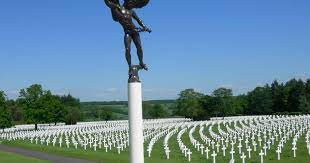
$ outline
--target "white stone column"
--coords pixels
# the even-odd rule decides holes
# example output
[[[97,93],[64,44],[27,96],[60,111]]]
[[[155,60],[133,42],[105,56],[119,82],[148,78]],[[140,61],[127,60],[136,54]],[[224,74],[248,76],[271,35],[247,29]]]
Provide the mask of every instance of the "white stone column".
[[[130,163],[144,163],[144,158],[143,133],[143,129],[142,108],[142,92],[141,83],[139,82],[129,82],[128,85],[128,98],[129,118],[129,128],[130,136],[129,134],[130,140]]]

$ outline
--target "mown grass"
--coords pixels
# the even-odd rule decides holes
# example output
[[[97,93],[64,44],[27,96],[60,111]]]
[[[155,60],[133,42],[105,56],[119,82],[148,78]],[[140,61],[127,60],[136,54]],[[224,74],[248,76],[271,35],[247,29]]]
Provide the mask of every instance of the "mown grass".
[[[0,163],[48,163],[48,161],[36,159],[36,158],[27,157],[20,155],[12,153],[0,151]]]

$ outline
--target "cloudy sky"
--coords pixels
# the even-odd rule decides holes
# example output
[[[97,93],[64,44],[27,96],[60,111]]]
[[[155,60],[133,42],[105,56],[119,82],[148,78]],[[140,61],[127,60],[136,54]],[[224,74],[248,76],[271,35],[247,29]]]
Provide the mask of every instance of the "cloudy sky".
[[[275,80],[285,81],[294,77],[306,79],[310,77],[310,20],[310,2],[306,0],[206,0],[185,1],[173,0],[151,0],[150,5],[136,12],[154,32],[150,34],[146,33],[141,34],[145,56],[145,61],[149,66],[149,72],[142,72],[140,76],[143,82],[143,93],[144,99],[169,99],[176,98],[179,91],[188,88],[194,88],[206,94],[219,87],[233,88],[235,94],[244,93],[257,86]],[[20,89],[38,83],[58,94],[70,93],[84,101],[94,101],[125,100],[127,95],[127,65],[124,57],[123,34],[121,27],[111,19],[111,13],[101,0],[88,1],[84,0],[10,0],[0,2],[0,90],[4,90],[10,98],[16,98]],[[132,57],[137,61],[134,47]]]

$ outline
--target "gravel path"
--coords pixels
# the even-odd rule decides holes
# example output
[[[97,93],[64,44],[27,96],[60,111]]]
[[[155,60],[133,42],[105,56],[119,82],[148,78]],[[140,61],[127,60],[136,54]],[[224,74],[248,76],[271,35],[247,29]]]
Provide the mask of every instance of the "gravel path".
[[[0,151],[4,151],[19,154],[25,156],[37,158],[43,160],[47,160],[53,163],[95,163],[95,162],[84,160],[72,158],[60,156],[49,154],[42,152],[28,150],[20,148],[7,146],[5,145],[0,144]]]

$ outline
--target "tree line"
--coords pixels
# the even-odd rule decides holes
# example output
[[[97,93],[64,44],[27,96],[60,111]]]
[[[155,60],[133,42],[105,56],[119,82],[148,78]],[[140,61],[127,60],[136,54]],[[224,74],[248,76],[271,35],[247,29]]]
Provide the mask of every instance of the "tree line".
[[[25,123],[30,124],[35,124],[35,128],[37,131],[37,124],[46,123],[52,124],[53,122],[56,126],[56,123],[63,122],[67,124],[76,124],[81,117],[80,108],[80,101],[76,98],[70,95],[71,94],[61,96],[52,94],[52,92],[48,90],[43,90],[42,86],[38,84],[34,84],[27,88],[20,90],[18,98],[15,100],[8,100],[4,92],[0,90],[0,128],[3,129],[12,126],[13,122],[17,122],[23,124]]]
[[[213,91],[211,95],[207,95],[197,92],[193,89],[188,89],[181,91],[174,107],[174,115],[182,116],[198,120],[207,119],[211,117],[218,117],[242,115],[256,115],[279,114],[310,114],[310,79],[305,81],[301,80],[293,79],[285,83],[280,83],[275,80],[271,85],[267,84],[263,86],[259,86],[246,94],[234,96],[232,90],[227,88],[220,88]]]
[[[219,88],[215,90],[209,95],[198,92],[193,89],[187,89],[180,92],[178,99],[174,100],[154,101],[143,102],[143,118],[147,119],[173,117],[184,117],[191,118],[195,120],[204,120],[213,117],[220,117],[242,115],[292,114],[310,114],[310,79],[305,81],[301,80],[293,79],[283,83],[275,81],[269,85],[259,86],[253,90],[245,94],[237,95],[233,95],[233,91],[228,88]],[[13,123],[25,124],[23,123],[34,124],[37,130],[37,124],[44,123],[54,123],[63,122],[67,124],[73,124],[84,119],[89,120],[113,120],[117,119],[117,114],[127,115],[129,110],[123,109],[118,109],[114,106],[115,102],[95,103],[90,103],[88,112],[81,112],[81,105],[79,100],[69,94],[61,96],[52,94],[50,90],[43,90],[42,85],[34,84],[27,88],[20,90],[17,100],[8,100],[3,91],[0,91],[0,129],[11,127]],[[123,101],[116,104],[127,105],[127,102]]]

